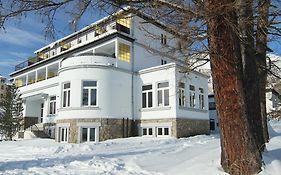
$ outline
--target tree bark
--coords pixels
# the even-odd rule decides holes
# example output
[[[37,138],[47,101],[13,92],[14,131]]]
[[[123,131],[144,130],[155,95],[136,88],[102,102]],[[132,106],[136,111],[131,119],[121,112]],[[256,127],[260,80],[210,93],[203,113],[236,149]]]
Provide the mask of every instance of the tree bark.
[[[261,112],[262,122],[262,126],[264,141],[266,144],[269,140],[268,130],[267,123],[266,102],[266,85],[267,81],[266,60],[267,43],[268,23],[268,17],[270,4],[270,0],[260,0],[258,6],[258,22],[257,26],[256,43],[256,47],[257,53],[256,51],[258,62],[260,85],[259,84],[260,90],[260,95],[261,103],[260,101]]]
[[[240,50],[243,66],[243,77],[244,91],[246,99],[246,107],[247,117],[250,123],[251,123],[250,127],[251,131],[250,132],[254,134],[255,139],[260,150],[263,150],[265,145],[263,136],[262,123],[260,101],[260,96],[258,64],[256,56],[254,38],[254,27],[253,4],[253,0],[238,0],[237,2],[238,30],[240,46]]]
[[[242,175],[255,174],[261,170],[261,155],[256,144],[255,137],[250,126],[251,124],[247,116],[246,103],[247,102],[243,84],[244,80],[242,59],[240,53],[240,43],[234,26],[237,25],[237,18],[235,10],[233,7],[234,1],[230,0],[206,0],[206,8],[208,13],[208,32],[209,36],[208,40],[209,44],[211,62],[212,74],[214,85],[214,89],[221,130],[221,164],[224,170],[233,175],[244,174]]]

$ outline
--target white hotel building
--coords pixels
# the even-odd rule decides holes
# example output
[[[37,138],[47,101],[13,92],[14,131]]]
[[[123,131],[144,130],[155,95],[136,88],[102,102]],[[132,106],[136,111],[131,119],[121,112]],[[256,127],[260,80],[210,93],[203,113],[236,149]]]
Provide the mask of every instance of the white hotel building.
[[[161,51],[175,43],[170,34],[164,31],[162,24],[154,24],[144,23],[146,16],[133,15],[121,11],[111,16],[102,19],[72,34],[54,42],[36,51],[37,58],[29,59],[25,62],[17,66],[15,71],[11,75],[19,89],[23,99],[24,128],[21,135],[26,137],[26,131],[43,128],[50,136],[61,142],[77,143],[91,141],[101,141],[109,139],[136,136],[144,136],[163,137],[167,136],[182,137],[198,134],[209,134],[208,97],[208,77],[198,72],[182,73],[181,61],[161,56],[150,51]],[[147,31],[152,34],[159,37],[152,37],[147,35]]]

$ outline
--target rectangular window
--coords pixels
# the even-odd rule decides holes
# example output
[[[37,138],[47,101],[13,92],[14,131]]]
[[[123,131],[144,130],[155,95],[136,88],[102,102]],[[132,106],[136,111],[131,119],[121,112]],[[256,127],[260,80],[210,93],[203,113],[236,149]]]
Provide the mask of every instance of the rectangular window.
[[[85,127],[87,128],[82,128],[81,137],[81,142],[95,142],[96,140],[96,130],[95,128],[91,128]]]
[[[180,106],[184,107],[185,105],[185,83],[180,82],[179,85],[179,106]]]
[[[61,127],[60,130],[60,142],[68,142],[68,128],[64,127]]]
[[[195,108],[195,86],[191,85],[190,85],[189,90],[189,100],[190,106],[191,108]]]
[[[142,128],[142,135],[145,136],[152,136],[153,134],[153,129],[151,128]]]
[[[53,114],[52,115],[56,114],[56,96],[52,96],[51,98],[50,96],[49,110],[49,114]]]
[[[169,82],[164,82],[162,83],[158,83],[157,86],[157,94],[158,106],[169,106]]]
[[[126,44],[120,43],[119,42],[118,49],[119,53],[119,57],[118,57],[121,61],[130,62],[131,53],[130,50],[130,46]]]
[[[161,34],[161,44],[166,45],[167,43],[167,36],[163,34]]]
[[[157,127],[157,136],[169,136],[170,135],[170,131],[169,127]]]
[[[200,109],[204,109],[205,105],[204,104],[204,89],[203,88],[199,88],[199,107]]]
[[[153,105],[153,99],[152,95],[153,97],[152,90],[152,85],[146,85],[142,86],[142,108],[151,108]]]
[[[63,107],[69,107],[70,105],[70,83],[64,83],[63,86],[63,100],[62,98],[63,103]]]
[[[84,106],[97,106],[97,82],[95,81],[83,81],[83,87],[82,104]]]
[[[215,102],[209,102],[209,110],[215,110],[216,109],[216,105]]]

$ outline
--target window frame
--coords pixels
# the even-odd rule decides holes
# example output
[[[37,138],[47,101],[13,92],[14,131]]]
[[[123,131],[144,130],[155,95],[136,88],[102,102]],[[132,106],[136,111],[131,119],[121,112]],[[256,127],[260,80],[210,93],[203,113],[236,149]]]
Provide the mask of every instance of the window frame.
[[[196,106],[196,98],[195,85],[191,85],[190,83],[189,88],[189,107],[191,108],[195,108]],[[191,86],[194,87],[194,90],[191,89]]]
[[[179,103],[178,103],[180,107],[185,107],[186,106],[186,102],[185,87],[185,83],[181,82],[179,82],[178,91],[179,92],[178,97]],[[183,87],[181,87],[181,84],[183,84]]]
[[[153,127],[141,127],[141,132],[142,136],[154,136]],[[144,129],[146,132],[146,134],[144,134]],[[151,135],[150,133],[151,130]]]
[[[167,45],[167,35],[166,35],[162,33],[160,37],[161,39],[161,44],[163,45]]]
[[[142,102],[141,104],[143,109],[152,108],[153,108],[153,85],[151,84],[146,84],[142,85],[142,93],[141,93],[142,95],[141,100],[142,98]],[[145,90],[143,90],[144,85],[145,86],[151,86],[151,89]],[[145,101],[146,99],[145,106],[144,108],[143,104],[143,99],[144,101],[143,97],[144,93],[146,98]],[[149,93],[151,93],[151,106],[149,106]]]
[[[84,107],[97,107],[98,105],[98,81],[96,80],[82,80],[81,83],[81,106]],[[92,90],[96,90],[96,103],[95,105],[91,105],[91,100]],[[88,90],[88,100],[87,105],[84,105],[83,102],[84,95],[83,91],[85,90]],[[84,88],[84,82],[95,82],[96,84],[96,86],[85,86]]]
[[[98,130],[97,127],[87,126],[81,126],[80,129],[80,143],[84,143],[95,142],[99,142],[97,141],[98,137],[97,139],[97,134]],[[87,140],[85,141],[83,141],[83,129],[87,129]],[[95,133],[94,131],[94,141],[92,141],[90,140],[91,136],[90,133],[91,135],[91,129],[94,129]]]
[[[66,108],[72,106],[70,105],[71,103],[71,83],[69,82],[64,82],[62,85],[62,105],[61,103],[62,108]],[[67,84],[69,84],[69,88],[65,88],[63,87]],[[65,99],[64,94],[65,91],[66,93],[66,99]],[[65,102],[64,104],[64,99],[65,101]]]
[[[170,106],[170,85],[169,81],[162,81],[164,82],[160,82],[156,83],[157,100],[157,106],[160,107],[166,107]],[[159,89],[158,85],[162,83],[168,83],[168,86],[166,87],[160,87]],[[161,95],[162,103],[159,103],[159,92],[161,92]],[[168,102],[167,106],[165,103],[165,99],[168,98]],[[165,92],[167,92],[168,90],[168,97],[165,97]]]
[[[159,137],[167,137],[171,136],[171,127],[167,126],[160,126],[156,127],[156,136]],[[159,128],[161,130],[161,134],[159,134]],[[168,132],[168,134],[164,134],[166,133],[167,130]]]
[[[56,104],[57,98],[54,94],[54,96],[50,96],[49,104],[49,108],[48,113],[50,115],[56,115]],[[55,99],[51,99],[54,97],[55,97]]]
[[[67,143],[68,141],[69,131],[69,127],[65,127],[61,126],[63,127],[59,127],[59,133],[60,131],[59,136],[59,141],[62,143]]]
[[[198,96],[199,102],[199,109],[205,109],[205,102],[204,97],[205,99],[204,90],[204,89],[200,87],[199,88],[199,92]]]

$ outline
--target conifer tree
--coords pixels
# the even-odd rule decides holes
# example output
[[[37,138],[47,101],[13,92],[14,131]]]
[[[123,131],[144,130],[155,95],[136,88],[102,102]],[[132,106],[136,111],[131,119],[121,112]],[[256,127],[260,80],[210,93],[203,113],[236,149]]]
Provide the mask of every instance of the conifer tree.
[[[4,137],[9,140],[12,140],[13,136],[17,135],[16,134],[19,130],[21,126],[22,120],[22,112],[23,108],[22,107],[22,100],[19,94],[18,93],[18,89],[13,85],[9,85],[7,88],[6,94],[1,98],[0,103],[0,130]]]

